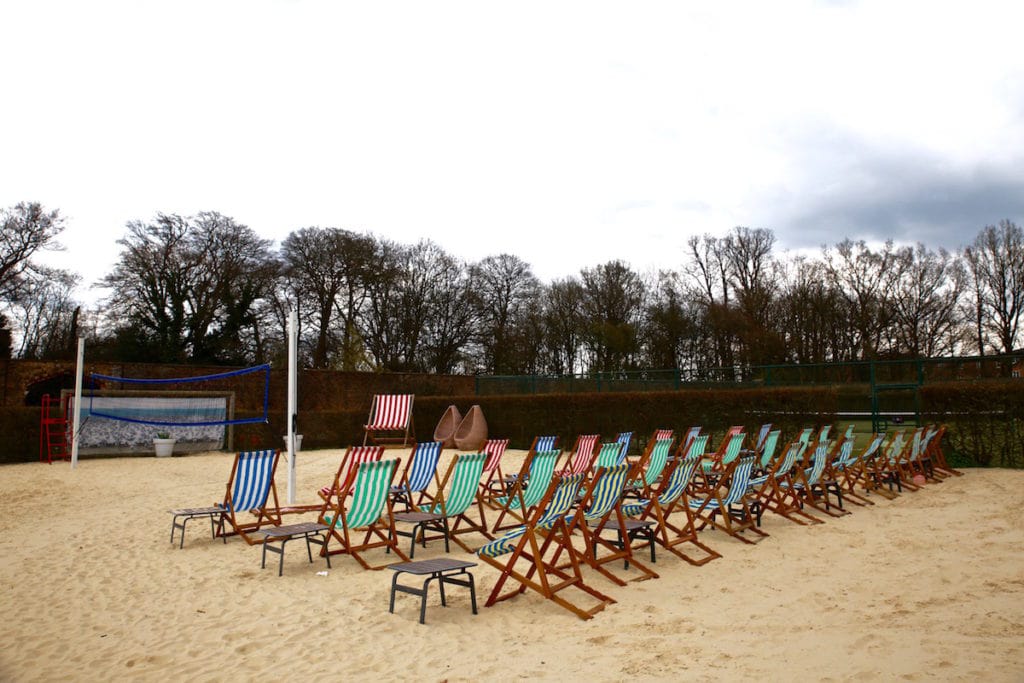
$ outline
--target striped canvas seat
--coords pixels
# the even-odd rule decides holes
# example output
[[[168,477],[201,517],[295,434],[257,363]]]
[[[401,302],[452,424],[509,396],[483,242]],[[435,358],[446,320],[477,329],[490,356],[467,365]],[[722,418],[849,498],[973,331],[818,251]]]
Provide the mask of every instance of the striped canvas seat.
[[[745,543],[756,543],[769,535],[758,527],[759,514],[751,506],[752,501],[756,507],[757,502],[750,493],[749,484],[751,473],[757,459],[756,455],[751,454],[737,459],[726,470],[724,476],[730,482],[724,498],[714,489],[703,500],[691,499],[687,501],[688,507],[705,522]],[[753,540],[745,535],[748,530],[757,537]]]
[[[421,505],[418,512],[395,513],[396,522],[412,523],[413,527],[411,533],[396,529],[396,534],[411,538],[410,558],[414,557],[416,541],[418,537],[425,548],[427,541],[439,537],[445,540],[445,551],[449,552],[449,540],[453,540],[465,550],[471,552],[470,548],[459,539],[456,535],[475,531],[489,538],[485,526],[485,522],[478,498],[478,486],[487,456],[483,453],[455,455],[439,485],[436,500],[426,505]],[[477,504],[480,522],[472,521],[466,514],[473,503]],[[433,531],[440,535],[428,537],[427,531]]]
[[[662,487],[657,497],[658,504],[665,508],[670,508],[682,495],[691,482],[700,458],[699,455],[692,453],[686,457],[673,469],[671,474]],[[634,503],[623,504],[622,510],[625,515],[633,517],[641,515],[651,504],[651,499],[642,499]],[[706,442],[707,436],[698,437]]]
[[[647,464],[642,478],[630,482],[629,488],[636,489],[653,486],[660,477],[664,469],[669,457],[673,439],[669,438],[656,441],[647,458]]]
[[[404,446],[408,444],[413,427],[412,411],[415,396],[411,394],[405,395],[375,395],[372,402],[368,421],[365,427],[364,446],[369,439],[377,443],[400,443]],[[393,435],[389,437],[381,435],[388,433]],[[396,436],[400,433],[401,437]]]
[[[628,453],[631,443],[633,435],[632,431],[627,432],[618,433],[616,440],[617,443],[621,444],[622,448],[621,461],[625,459]]]
[[[224,500],[209,507],[176,509],[169,512],[173,515],[171,537],[172,544],[176,529],[181,531],[179,547],[183,547],[186,524],[190,519],[209,518],[213,537],[221,536],[226,544],[227,536],[237,535],[250,545],[264,541],[250,534],[268,523],[278,526],[282,523],[274,479],[280,452],[274,450],[262,450],[236,453],[226,487]],[[243,521],[238,517],[242,513],[253,513],[256,517],[255,521]]]
[[[575,474],[561,477],[544,511],[531,527],[537,529],[550,529],[557,520],[564,517],[571,508],[576,499],[579,487],[583,480],[584,474]],[[527,530],[527,525],[520,525],[508,531],[500,537],[484,545],[477,551],[478,555],[494,558],[512,551],[516,546],[520,538]]]
[[[405,502],[408,507],[412,507],[412,494],[419,493],[423,499],[431,481],[436,475],[437,467],[443,444],[439,441],[418,443],[411,454],[411,460],[404,473],[402,483],[391,487],[390,492],[392,503]]]
[[[623,463],[625,452],[622,442],[603,443],[594,463],[593,469],[610,468]]]
[[[351,496],[337,496],[335,505],[329,508],[325,505],[318,521],[329,526],[328,536],[324,548],[328,555],[349,554],[367,569],[379,569],[386,565],[372,566],[360,555],[368,549],[385,548],[406,562],[409,558],[398,548],[395,538],[393,519],[389,493],[400,459],[365,461],[357,467]],[[341,546],[337,549],[329,549],[332,541]],[[340,467],[336,478],[336,484],[341,475]]]
[[[529,469],[528,485],[522,486],[519,490],[522,495],[499,496],[494,500],[500,505],[509,509],[530,508],[537,504],[542,496],[547,485],[553,477],[555,465],[560,454],[556,449],[537,453],[532,459]]]
[[[720,454],[716,454],[713,459],[702,462],[702,468],[704,472],[708,472],[721,469],[731,464],[739,455],[741,451],[745,437],[743,433],[729,435],[725,449]]]
[[[567,456],[568,461],[567,466],[560,473],[561,475],[576,474],[584,473],[589,470],[594,459],[594,453],[597,443],[600,439],[600,435],[596,434],[590,435],[582,435],[578,437],[573,453]]]
[[[368,462],[379,461],[383,455],[385,449],[381,446],[351,446],[343,456],[339,471],[341,475],[338,479],[338,483],[347,493],[351,493],[354,487],[356,472],[360,464]],[[331,486],[319,489],[320,496],[326,500],[336,491]]]

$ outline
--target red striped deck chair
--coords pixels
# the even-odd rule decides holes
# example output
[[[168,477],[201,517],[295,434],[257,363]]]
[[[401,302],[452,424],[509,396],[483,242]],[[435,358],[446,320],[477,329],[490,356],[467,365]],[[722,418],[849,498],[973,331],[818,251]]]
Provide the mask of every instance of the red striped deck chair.
[[[485,442],[482,452],[487,455],[482,474],[480,485],[480,495],[485,500],[489,500],[492,496],[507,495],[505,483],[506,478],[501,469],[501,460],[509,444],[510,439],[490,439]]]
[[[571,453],[566,453],[565,468],[560,471],[559,475],[565,475],[585,473],[590,470],[596,455],[595,450],[600,437],[599,433],[590,435],[579,435]]]
[[[413,420],[413,404],[415,396],[411,394],[405,395],[374,395],[368,422],[365,426],[364,447],[369,440],[376,444],[395,443],[405,446],[415,439]]]
[[[384,452],[384,446],[350,446],[343,456],[334,484],[320,489],[318,493],[323,500],[329,501],[331,496],[339,490],[335,488],[339,483],[354,482],[355,473],[359,465],[366,462],[372,462],[381,460]],[[350,494],[354,484],[350,483],[345,492]]]

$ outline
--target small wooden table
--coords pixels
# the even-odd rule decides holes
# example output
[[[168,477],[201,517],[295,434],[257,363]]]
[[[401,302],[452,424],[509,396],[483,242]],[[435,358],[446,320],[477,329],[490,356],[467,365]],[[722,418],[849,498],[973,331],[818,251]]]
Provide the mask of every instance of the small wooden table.
[[[309,560],[312,564],[311,543],[326,547],[330,526],[315,522],[306,522],[263,529],[253,532],[254,536],[258,534],[264,536],[261,568],[265,568],[267,550],[280,555],[279,568],[279,576],[283,575],[283,563],[284,549],[287,542],[295,538],[304,537],[306,541]],[[325,554],[328,568],[330,568],[330,556]],[[280,540],[280,548],[276,547],[271,544]]]
[[[433,559],[394,564],[387,567],[395,572],[393,577],[390,598],[389,612],[393,613],[396,592],[403,592],[421,597],[420,623],[424,624],[428,588],[431,581],[438,580],[442,607],[446,606],[445,587],[446,583],[470,588],[472,614],[477,614],[474,577],[467,568],[478,566],[474,562],[445,558]],[[429,575],[420,589],[399,584],[398,579],[402,572],[420,576]],[[467,578],[460,578],[464,574]]]

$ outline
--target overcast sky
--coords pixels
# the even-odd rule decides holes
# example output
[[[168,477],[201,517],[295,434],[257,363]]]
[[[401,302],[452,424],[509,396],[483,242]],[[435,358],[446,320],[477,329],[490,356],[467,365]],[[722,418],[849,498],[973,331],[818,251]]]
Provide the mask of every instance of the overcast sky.
[[[66,215],[65,253],[47,259],[81,274],[87,286],[113,267],[127,220],[218,210],[277,242],[302,226],[341,227],[411,243],[427,237],[466,261],[507,251],[523,257],[545,281],[621,257],[640,271],[678,267],[690,234],[723,234],[736,225],[772,228],[782,249],[813,249],[841,238],[914,241],[955,248],[1001,218],[1024,221],[1024,2],[617,2],[286,2],[282,1],[62,2],[5,0],[0,4],[2,96],[0,113],[0,207],[35,200]]]

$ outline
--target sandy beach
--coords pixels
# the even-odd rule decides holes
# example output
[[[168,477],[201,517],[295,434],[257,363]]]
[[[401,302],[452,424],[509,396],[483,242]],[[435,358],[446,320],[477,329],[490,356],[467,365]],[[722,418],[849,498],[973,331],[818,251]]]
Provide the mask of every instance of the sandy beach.
[[[716,531],[701,532],[702,539],[725,557],[698,568],[662,552],[655,567],[662,578],[618,587],[589,570],[588,579],[618,602],[585,622],[532,592],[487,609],[482,607],[498,573],[482,563],[475,568],[481,612],[473,617],[466,590],[450,590],[446,609],[432,593],[425,626],[418,623],[419,599],[399,595],[395,614],[387,613],[391,571],[363,571],[353,559],[335,555],[329,575],[320,557],[311,566],[300,543],[289,546],[282,578],[274,567],[260,570],[260,548],[235,539],[213,542],[203,521],[191,523],[183,550],[169,542],[171,508],[209,505],[222,499],[233,455],[218,453],[186,457],[88,459],[72,470],[67,463],[0,466],[0,615],[7,638],[0,652],[0,681],[105,680],[461,680],[569,679],[574,680],[871,680],[1024,680],[1024,471],[977,470],[876,505],[814,527],[802,527],[767,513],[763,527],[772,537],[748,547]],[[315,489],[330,483],[343,451],[329,450],[298,454],[297,503],[315,503]],[[444,556],[443,542],[417,551],[416,560]],[[283,504],[288,486],[283,459],[276,480]],[[452,557],[474,559],[453,545]]]

